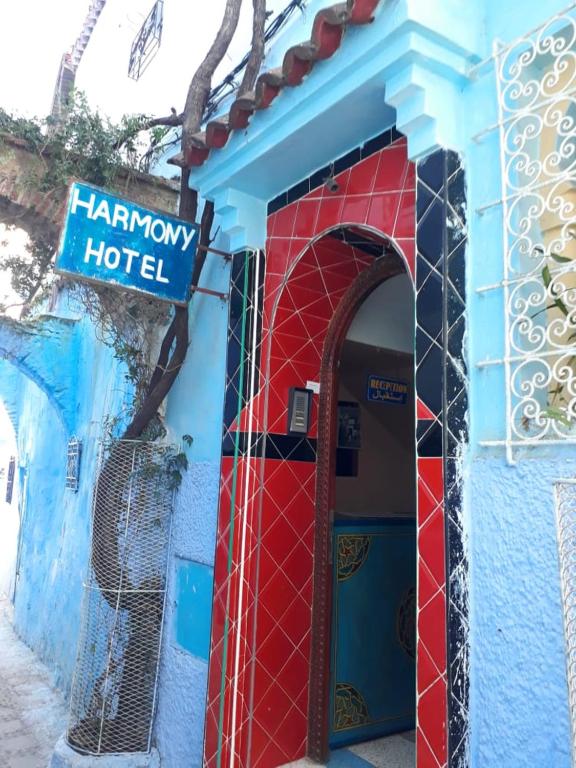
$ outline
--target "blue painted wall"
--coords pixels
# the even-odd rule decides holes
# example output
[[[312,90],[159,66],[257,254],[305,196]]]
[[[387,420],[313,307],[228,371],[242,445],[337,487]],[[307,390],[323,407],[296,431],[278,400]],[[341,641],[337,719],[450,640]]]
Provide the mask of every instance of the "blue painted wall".
[[[186,449],[190,465],[177,496],[173,517],[172,544],[159,690],[155,737],[164,765],[175,768],[202,768],[204,718],[208,665],[204,650],[208,641],[210,607],[205,600],[208,592],[211,600],[219,488],[228,304],[215,297],[197,294],[193,301],[190,322],[192,340],[185,364],[168,398],[166,421],[172,440],[178,444],[185,433],[193,437],[192,447]],[[229,265],[220,257],[209,253],[200,283],[214,290],[227,292],[229,280]],[[184,599],[181,590],[188,579],[202,592]],[[214,247],[223,247],[218,240]]]
[[[17,462],[19,467],[22,519],[20,528],[19,567],[14,606],[14,621],[17,632],[52,670],[55,684],[66,692],[70,689],[74,665],[82,596],[82,585],[88,566],[92,485],[95,472],[96,442],[101,435],[104,416],[119,412],[128,394],[121,369],[114,361],[111,351],[96,340],[90,324],[63,295],[61,315],[77,319],[69,324],[65,344],[50,344],[50,333],[60,333],[62,324],[47,317],[42,324],[42,335],[31,338],[29,346],[22,342],[21,359],[1,360],[0,396],[17,415]],[[67,443],[73,433],[83,443],[79,490],[75,493],[65,487]],[[34,380],[28,375],[31,364]],[[41,381],[46,389],[42,389],[35,381]]]

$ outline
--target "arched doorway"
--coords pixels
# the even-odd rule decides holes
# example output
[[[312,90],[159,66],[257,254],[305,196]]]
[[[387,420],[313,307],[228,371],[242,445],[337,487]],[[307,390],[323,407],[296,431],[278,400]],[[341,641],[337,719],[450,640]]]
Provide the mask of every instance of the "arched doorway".
[[[328,750],[414,729],[415,719],[416,450],[415,437],[414,346],[415,330],[413,285],[402,258],[387,239],[368,230],[351,227],[346,236],[355,245],[366,239],[376,259],[356,278],[338,304],[326,336],[321,367],[318,430],[312,650],[308,753],[317,759],[326,758]],[[413,733],[405,740],[371,744],[403,768],[414,766]]]

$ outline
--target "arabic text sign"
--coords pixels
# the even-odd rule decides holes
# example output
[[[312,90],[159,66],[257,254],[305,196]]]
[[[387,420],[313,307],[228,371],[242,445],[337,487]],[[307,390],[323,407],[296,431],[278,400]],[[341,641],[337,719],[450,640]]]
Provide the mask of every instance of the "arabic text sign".
[[[368,379],[367,396],[367,400],[374,402],[382,402],[398,404],[404,404],[407,402],[408,390],[408,382],[391,379],[376,375],[369,375]]]
[[[59,250],[56,259],[56,271],[82,279],[111,284],[152,295],[159,299],[181,304],[187,301],[198,236],[198,225],[142,207],[137,204],[117,197],[95,187],[80,183],[73,183],[70,188],[65,223],[61,234]]]

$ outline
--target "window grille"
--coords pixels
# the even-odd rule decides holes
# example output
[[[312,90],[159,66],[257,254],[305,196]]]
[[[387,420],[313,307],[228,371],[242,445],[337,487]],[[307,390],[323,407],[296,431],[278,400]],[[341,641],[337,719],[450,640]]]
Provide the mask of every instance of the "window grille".
[[[68,443],[67,452],[66,487],[67,488],[77,492],[79,484],[79,480],[81,453],[82,443],[76,438],[72,437]]]
[[[515,446],[576,443],[576,143],[574,138],[576,130],[576,11],[573,4],[569,10],[550,19],[541,27],[504,48],[496,45],[495,54],[498,95],[503,218],[503,280],[499,284],[481,287],[480,291],[502,291],[504,302],[505,345],[503,359],[482,361],[479,366],[498,365],[504,366],[506,393],[506,444],[509,462],[513,462]],[[502,440],[484,444],[503,444]]]
[[[163,27],[163,0],[157,0],[148,16],[144,22],[132,44],[130,54],[128,75],[131,79],[138,80],[142,75],[149,65],[160,47]]]
[[[12,503],[14,483],[15,471],[15,457],[10,457],[8,467],[6,489],[5,500],[8,504]]]

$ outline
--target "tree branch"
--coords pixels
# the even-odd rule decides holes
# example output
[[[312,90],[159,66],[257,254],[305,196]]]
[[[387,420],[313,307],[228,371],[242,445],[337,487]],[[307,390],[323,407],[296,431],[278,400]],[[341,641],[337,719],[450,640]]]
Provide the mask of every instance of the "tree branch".
[[[239,90],[239,97],[253,89],[264,58],[265,39],[264,35],[265,31],[266,13],[266,0],[253,0],[253,22],[251,48],[250,53]]]
[[[191,148],[191,141],[193,134],[199,130],[210,90],[212,77],[227,51],[237,27],[242,0],[227,0],[222,23],[218,32],[205,58],[196,71],[189,86],[184,112],[182,140],[182,148],[184,152]]]

